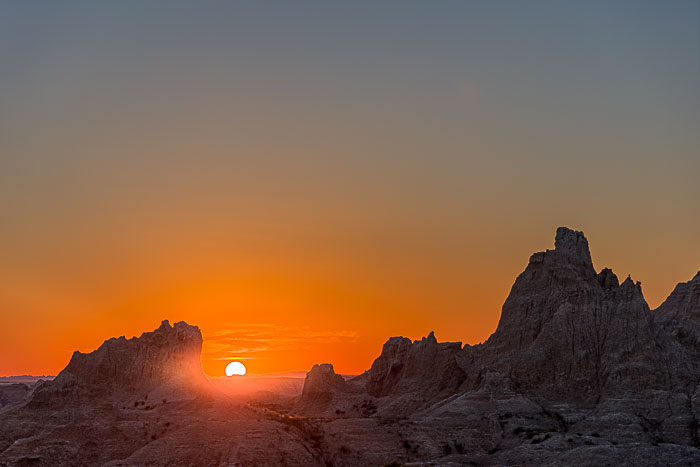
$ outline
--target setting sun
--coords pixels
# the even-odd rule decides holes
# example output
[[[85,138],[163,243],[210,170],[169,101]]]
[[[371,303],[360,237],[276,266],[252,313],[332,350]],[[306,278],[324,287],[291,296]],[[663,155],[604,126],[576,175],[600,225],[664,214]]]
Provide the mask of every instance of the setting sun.
[[[235,361],[231,362],[226,366],[225,371],[226,376],[242,376],[246,374],[246,368],[241,362]]]
[[[149,1],[0,2],[0,465],[67,465],[393,466],[416,465],[700,465],[700,26],[700,0],[367,1],[223,2]]]

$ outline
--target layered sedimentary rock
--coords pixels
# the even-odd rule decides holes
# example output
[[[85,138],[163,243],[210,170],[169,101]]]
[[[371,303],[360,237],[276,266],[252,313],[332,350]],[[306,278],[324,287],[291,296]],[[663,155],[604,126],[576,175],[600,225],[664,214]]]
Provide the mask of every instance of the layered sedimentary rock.
[[[396,336],[385,343],[381,353],[365,376],[367,395],[374,397],[379,417],[410,416],[431,436],[462,439],[446,449],[475,453],[488,452],[479,462],[500,464],[577,462],[585,465],[587,459],[620,462],[636,465],[653,465],[673,459],[700,459],[698,429],[700,417],[700,308],[700,274],[689,282],[679,284],[666,302],[654,312],[649,309],[642,292],[641,284],[628,277],[621,283],[611,269],[595,270],[584,233],[561,227],[556,232],[554,249],[533,254],[514,284],[504,305],[497,330],[483,345],[461,347],[459,343],[438,343],[432,334],[418,342]],[[536,448],[528,445],[543,443]]]
[[[438,342],[432,331],[427,337],[414,341],[404,337],[392,337],[384,344],[381,354],[373,363],[366,376],[366,389],[369,395],[376,397],[388,397],[394,400],[390,412],[399,413],[414,410],[448,396],[458,389],[465,378],[465,374],[457,363],[455,356],[460,352],[462,347],[460,342]]]
[[[691,281],[678,284],[667,299],[655,310],[654,314],[657,325],[667,331],[683,345],[686,349],[695,354],[700,353],[700,270]]]
[[[152,390],[158,389],[160,394],[175,397],[197,390],[205,381],[201,366],[200,358],[202,345],[202,336],[198,327],[180,321],[172,327],[166,319],[155,332],[144,332],[141,336],[126,340],[124,336],[107,340],[95,351],[86,354],[76,351],[65,369],[61,371],[53,381],[46,382],[37,388],[32,398],[35,403],[51,401],[62,397],[79,399],[105,397],[111,395],[129,397],[132,393],[145,394]]]
[[[321,413],[330,405],[337,393],[344,393],[349,391],[349,387],[342,376],[335,373],[333,365],[326,363],[315,364],[307,374],[305,379],[302,393],[296,408],[298,411],[308,413]]]
[[[613,398],[630,391],[638,393],[644,390],[675,391],[686,392],[697,383],[698,374],[690,356],[678,343],[697,349],[700,338],[700,275],[690,282],[678,286],[667,302],[654,313],[649,309],[642,292],[641,284],[628,277],[621,283],[611,269],[605,268],[598,273],[594,268],[587,240],[583,233],[562,227],[556,232],[554,249],[532,254],[523,273],[518,276],[504,305],[497,329],[484,345],[461,347],[460,343],[438,343],[433,334],[417,342],[399,337],[389,338],[367,375],[367,393],[377,397],[413,394],[416,403],[433,401],[463,390],[517,391],[544,400],[594,405],[607,397]]]
[[[31,389],[28,384],[20,383],[13,383],[9,384],[4,384],[0,385],[0,408],[4,406],[21,402],[29,395]]]
[[[336,374],[332,364],[323,363],[321,364],[315,364],[306,376],[302,394],[303,399],[313,398],[321,394],[325,394],[336,391],[343,391],[347,389],[347,384],[341,375]]]
[[[0,414],[0,465],[101,465],[111,460],[124,458],[172,430],[175,425],[186,426],[196,420],[186,407],[199,404],[196,399],[207,388],[200,361],[202,338],[199,328],[180,322],[172,326],[164,320],[159,328],[132,339],[121,337],[107,340],[96,350],[87,354],[75,352],[66,368],[52,381],[44,381],[23,401]]]
[[[134,339],[111,339],[90,355],[77,353],[55,382],[45,382],[20,402],[0,408],[0,465],[319,465],[380,465],[393,461],[426,465],[700,465],[700,276],[679,285],[657,310],[651,311],[644,300],[641,284],[628,277],[621,283],[611,269],[595,270],[584,234],[562,227],[556,233],[554,249],[534,254],[515,282],[504,305],[497,330],[485,343],[474,346],[438,342],[433,333],[416,342],[399,336],[389,339],[367,373],[346,381],[330,364],[315,365],[307,375],[301,396],[267,406],[224,398],[206,390],[200,364],[201,336],[198,329],[180,322],[172,327],[166,322],[157,330]]]
[[[486,343],[479,348],[476,356],[478,363],[507,372],[524,391],[546,392],[549,397],[594,402],[607,394],[614,394],[627,389],[652,388],[665,388],[669,378],[656,342],[652,314],[642,294],[641,284],[628,278],[620,284],[614,273],[609,268],[596,273],[592,263],[587,241],[583,233],[561,227],[556,232],[555,249],[533,254],[524,272],[517,278],[504,305],[498,327]]]

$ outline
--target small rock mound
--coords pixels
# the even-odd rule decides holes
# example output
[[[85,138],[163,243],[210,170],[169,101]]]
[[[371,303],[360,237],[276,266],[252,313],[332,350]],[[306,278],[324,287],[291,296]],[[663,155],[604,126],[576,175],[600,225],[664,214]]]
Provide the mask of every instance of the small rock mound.
[[[340,393],[347,392],[349,388],[343,377],[335,372],[332,364],[326,363],[315,364],[306,376],[301,397],[297,405],[299,409],[307,412],[312,411],[318,412],[324,410],[332,401],[336,393]]]
[[[317,394],[346,389],[347,385],[342,376],[335,373],[333,365],[328,363],[315,364],[307,374],[305,380],[302,396],[311,397]]]

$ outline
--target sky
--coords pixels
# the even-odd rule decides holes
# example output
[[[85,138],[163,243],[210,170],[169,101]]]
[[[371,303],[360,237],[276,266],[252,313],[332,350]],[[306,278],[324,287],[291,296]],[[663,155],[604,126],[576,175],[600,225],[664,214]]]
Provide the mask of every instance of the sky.
[[[76,350],[91,352],[107,338],[153,330],[165,319],[199,325],[205,338],[202,363],[207,374],[219,377],[229,359],[241,359],[252,373],[308,370],[314,363],[331,362],[339,373],[354,374],[368,369],[387,337],[401,335],[416,339],[434,330],[439,340],[481,343],[496,329],[503,301],[531,253],[553,247],[555,228],[564,225],[587,233],[595,266],[640,280],[651,308],[658,306],[678,282],[689,281],[700,267],[700,4],[691,0],[485,1],[117,2],[3,2],[0,6],[0,374],[57,374]]]

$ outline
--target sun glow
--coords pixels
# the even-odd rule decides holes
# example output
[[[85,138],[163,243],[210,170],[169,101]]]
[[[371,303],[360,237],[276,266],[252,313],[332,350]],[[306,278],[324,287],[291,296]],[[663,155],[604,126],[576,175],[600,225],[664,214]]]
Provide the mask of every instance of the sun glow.
[[[246,374],[246,367],[242,363],[237,361],[233,361],[226,366],[225,371],[226,376],[242,376]]]

